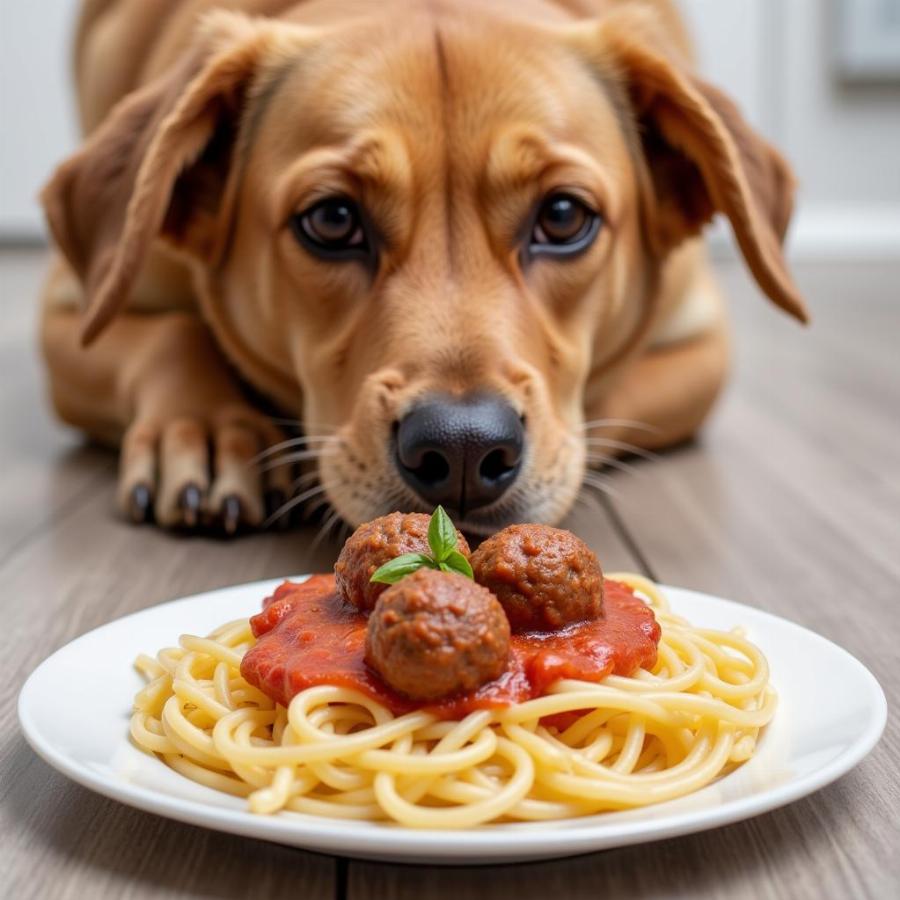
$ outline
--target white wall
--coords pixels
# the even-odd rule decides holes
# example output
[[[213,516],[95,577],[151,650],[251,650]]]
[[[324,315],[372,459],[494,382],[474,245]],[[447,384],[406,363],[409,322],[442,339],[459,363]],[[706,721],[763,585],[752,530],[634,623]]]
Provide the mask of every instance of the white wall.
[[[844,84],[833,69],[832,0],[679,0],[691,24],[702,67],[713,81],[729,90],[741,103],[749,119],[783,151],[797,172],[800,184],[798,213],[791,228],[791,244],[794,255],[831,257],[835,255],[900,258],[900,82],[876,84]]]
[[[900,255],[900,84],[842,86],[831,70],[829,3],[819,0],[680,0],[694,31],[703,67],[713,81],[733,93],[750,119],[786,153],[801,177],[800,210],[791,233],[794,252],[804,255]],[[35,237],[44,230],[34,196],[55,163],[73,147],[76,139],[69,73],[71,23],[78,0],[0,0],[0,237]]]
[[[56,163],[75,145],[77,132],[70,88],[70,52],[72,21],[76,8],[76,0],[0,0],[0,238],[27,238],[42,234],[43,226],[35,198],[40,187]]]

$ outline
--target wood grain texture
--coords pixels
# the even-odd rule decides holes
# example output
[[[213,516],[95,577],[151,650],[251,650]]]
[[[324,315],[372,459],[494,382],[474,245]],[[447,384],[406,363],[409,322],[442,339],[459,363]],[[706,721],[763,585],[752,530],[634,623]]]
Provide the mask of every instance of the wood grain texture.
[[[310,531],[245,538],[229,543],[201,538],[177,538],[120,523],[113,511],[115,458],[53,423],[46,410],[33,337],[34,306],[43,254],[0,251],[5,322],[0,334],[0,566],[4,630],[0,639],[8,676],[0,682],[0,894],[12,897],[230,897],[448,900],[460,896],[494,898],[595,897],[828,898],[893,896],[900,887],[898,766],[900,737],[893,715],[882,743],[854,772],[812,797],[786,808],[715,832],[561,861],[512,867],[456,869],[339,862],[325,857],[184,826],[107,801],[67,781],[34,756],[19,733],[14,706],[18,688],[37,663],[69,640],[115,617],[174,597],[231,583],[330,567],[337,547],[326,543],[309,555]],[[796,620],[845,646],[873,669],[894,705],[900,697],[897,662],[900,567],[900,358],[895,350],[900,320],[896,266],[823,266],[800,273],[817,321],[807,334],[767,309],[736,266],[723,269],[735,311],[736,378],[702,442],[636,465],[636,472],[608,474],[614,494],[607,507],[586,501],[567,523],[596,549],[607,569],[644,566],[666,581],[730,596]]]

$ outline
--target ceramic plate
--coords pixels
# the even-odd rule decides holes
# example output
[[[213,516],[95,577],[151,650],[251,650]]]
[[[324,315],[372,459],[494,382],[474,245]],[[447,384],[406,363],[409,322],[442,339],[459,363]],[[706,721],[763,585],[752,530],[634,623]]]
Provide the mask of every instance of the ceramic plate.
[[[260,817],[245,810],[244,801],[195,784],[132,745],[127,735],[132,699],[143,682],[131,665],[137,654],[173,645],[181,633],[204,634],[226,621],[253,613],[280,580],[251,583],[201,594],[150,608],[94,630],[57,651],[34,671],[19,694],[19,716],[24,733],[35,751],[52,766],[87,788],[137,808],[196,825],[318,851],[378,860],[463,864],[522,861],[571,855],[697,832],[735,822],[792,802],[832,782],[856,765],[878,741],[886,720],[886,702],[880,686],[864,666],[840,647],[800,626],[748,606],[683,589],[665,588],[674,611],[699,626],[726,630],[741,624],[767,657],[780,702],[774,721],[765,731],[755,756],[737,771],[691,795],[654,806],[556,822],[491,825],[464,831],[419,831],[388,824],[337,821],[289,812]]]

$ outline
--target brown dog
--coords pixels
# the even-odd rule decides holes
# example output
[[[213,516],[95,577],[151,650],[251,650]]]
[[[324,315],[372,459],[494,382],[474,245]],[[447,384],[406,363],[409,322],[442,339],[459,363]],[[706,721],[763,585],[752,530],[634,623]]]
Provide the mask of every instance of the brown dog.
[[[287,466],[264,471],[247,463],[283,436],[247,392],[306,424],[305,448],[322,488],[338,515],[353,524],[396,508],[424,510],[441,501],[471,530],[484,532],[513,520],[556,521],[569,509],[583,480],[588,450],[664,446],[691,436],[706,416],[726,374],[727,345],[721,305],[697,235],[717,211],[726,215],[755,280],[775,303],[801,320],[806,314],[780,251],[792,204],[792,177],[782,158],[747,126],[732,103],[692,72],[686,36],[670,3],[602,0],[306,0],[85,0],[77,41],[75,68],[86,144],[55,173],[42,198],[62,257],[48,281],[41,330],[56,410],[66,421],[121,448],[120,501],[125,510],[168,527],[219,518],[229,529],[265,519],[264,494],[289,492]]]

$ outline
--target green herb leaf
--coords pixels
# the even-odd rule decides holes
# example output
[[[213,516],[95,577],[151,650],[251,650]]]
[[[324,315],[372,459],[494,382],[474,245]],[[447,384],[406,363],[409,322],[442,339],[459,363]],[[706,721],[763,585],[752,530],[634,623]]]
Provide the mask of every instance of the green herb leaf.
[[[428,543],[434,557],[438,563],[446,560],[451,553],[457,550],[457,533],[454,525],[442,506],[438,505],[434,511],[429,524],[428,535]]]
[[[474,580],[473,571],[468,559],[461,553],[454,549],[440,565],[443,571],[448,571],[457,573]]]
[[[422,553],[412,553],[404,554],[389,561],[377,569],[370,578],[370,582],[392,584],[422,568],[438,569],[445,572],[453,572],[473,578],[472,570],[468,561],[457,549],[457,532],[450,518],[442,507],[438,506],[430,519],[428,531],[428,541],[433,557]]]
[[[425,554],[417,553],[408,553],[397,557],[380,566],[370,577],[370,582],[389,584],[394,584],[406,576],[424,567],[431,568],[437,568],[435,560]]]

